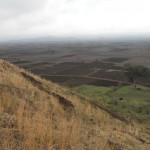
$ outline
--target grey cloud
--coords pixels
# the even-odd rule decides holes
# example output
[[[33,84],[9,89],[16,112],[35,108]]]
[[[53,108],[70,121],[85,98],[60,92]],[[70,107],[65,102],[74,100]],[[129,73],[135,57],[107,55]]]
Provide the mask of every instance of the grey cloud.
[[[137,31],[141,32],[150,31],[150,12],[149,8],[150,2],[149,0],[136,0],[136,6],[134,1],[128,0],[0,0],[0,39],[4,39],[23,36],[46,35],[62,35],[85,34],[90,34],[111,33],[131,31]]]
[[[44,0],[44,3],[43,0],[0,0],[0,17],[3,17],[0,19],[4,18],[2,19],[7,19],[13,17],[21,16],[21,15],[33,12],[43,8],[45,4],[47,1],[48,0]]]
[[[42,1],[44,0],[0,0],[0,9],[3,9],[11,11],[17,10],[22,11],[29,11],[39,8],[44,4],[45,4],[46,0]]]

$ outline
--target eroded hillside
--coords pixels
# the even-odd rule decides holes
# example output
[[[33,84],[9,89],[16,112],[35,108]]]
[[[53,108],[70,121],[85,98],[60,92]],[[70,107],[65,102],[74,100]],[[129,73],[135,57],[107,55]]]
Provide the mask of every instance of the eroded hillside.
[[[127,123],[121,121],[102,110],[93,106],[80,96],[75,94],[74,92],[70,92],[69,89],[60,86],[56,84],[41,78],[15,66],[3,60],[0,60],[0,150],[24,150],[22,149],[30,150],[78,150],[126,150],[149,150],[149,137],[146,133],[142,133],[139,125],[133,122]]]

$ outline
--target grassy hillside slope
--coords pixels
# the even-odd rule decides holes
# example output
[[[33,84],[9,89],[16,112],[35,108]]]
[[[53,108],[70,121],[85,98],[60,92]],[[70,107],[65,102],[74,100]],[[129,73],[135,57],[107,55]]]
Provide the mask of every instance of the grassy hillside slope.
[[[89,101],[94,104],[98,106],[102,106],[109,109],[118,114],[123,115],[121,116],[125,115],[126,119],[128,116],[128,119],[133,119],[144,125],[148,125],[146,126],[150,129],[149,127],[150,123],[150,90],[147,88],[143,87],[136,89],[135,89],[131,86],[126,86],[106,87],[98,86],[88,85],[81,85],[83,86],[79,86],[72,89],[74,89],[78,92],[82,94],[87,96]]]
[[[0,60],[0,149],[3,150],[124,150],[149,150],[149,136],[141,132],[140,126],[134,122],[128,123],[123,122],[113,117],[106,112],[92,105],[86,100],[67,89],[30,73],[11,64],[3,60]]]

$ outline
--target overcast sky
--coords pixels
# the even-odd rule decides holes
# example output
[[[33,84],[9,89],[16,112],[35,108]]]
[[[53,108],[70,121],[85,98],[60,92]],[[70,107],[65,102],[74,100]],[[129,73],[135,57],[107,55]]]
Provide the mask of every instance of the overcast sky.
[[[120,34],[121,33],[125,34],[130,33],[134,34],[139,33],[150,33],[150,0],[0,0],[0,39],[9,39],[19,37],[45,36],[56,36],[89,35],[116,34]]]

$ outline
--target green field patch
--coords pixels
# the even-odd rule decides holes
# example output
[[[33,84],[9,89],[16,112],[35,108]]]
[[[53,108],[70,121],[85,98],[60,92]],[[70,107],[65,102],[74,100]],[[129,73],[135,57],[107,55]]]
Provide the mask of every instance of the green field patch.
[[[98,106],[103,106],[115,112],[136,120],[137,120],[142,123],[149,124],[150,124],[150,92],[149,90],[141,89],[135,89],[131,86],[117,87],[107,87],[88,85],[81,85],[83,86],[75,87],[74,89],[81,94],[88,97],[88,100],[92,103]]]
[[[109,69],[105,72],[119,72],[123,70],[113,69]]]
[[[109,87],[103,87],[91,85],[83,85],[81,86],[75,87],[74,89],[79,92],[83,94],[91,96],[96,95],[94,96],[99,95],[100,95],[104,94],[110,90],[112,89]]]
[[[97,67],[91,69],[89,70],[96,71],[100,71],[102,69],[98,68],[95,68]]]

